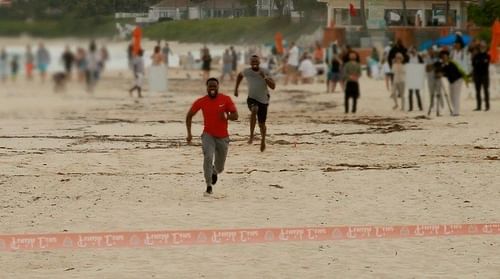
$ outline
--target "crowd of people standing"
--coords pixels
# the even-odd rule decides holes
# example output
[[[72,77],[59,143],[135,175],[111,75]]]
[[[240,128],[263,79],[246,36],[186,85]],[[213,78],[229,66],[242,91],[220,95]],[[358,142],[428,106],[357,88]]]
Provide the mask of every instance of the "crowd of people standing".
[[[95,41],[91,41],[87,49],[78,46],[75,51],[72,51],[70,46],[66,46],[59,60],[63,67],[62,73],[58,73],[59,76],[64,75],[64,80],[71,80],[75,71],[76,71],[77,80],[81,82],[85,82],[87,91],[92,92],[102,72],[105,68],[106,63],[109,59],[109,54],[107,48],[103,45],[99,50]],[[31,45],[27,45],[25,50],[24,55],[14,54],[10,56],[5,48],[0,49],[0,79],[5,82],[10,75],[14,82],[22,68],[24,69],[26,80],[30,81],[34,79],[34,72],[38,72],[42,83],[46,82],[49,68],[54,59],[44,43],[39,43],[38,47],[35,52]],[[24,61],[24,67],[20,64]]]

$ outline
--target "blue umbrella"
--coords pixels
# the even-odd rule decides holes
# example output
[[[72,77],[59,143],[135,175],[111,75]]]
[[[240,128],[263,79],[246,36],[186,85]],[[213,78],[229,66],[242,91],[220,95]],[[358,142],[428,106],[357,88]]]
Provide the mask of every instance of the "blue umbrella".
[[[424,42],[419,46],[419,51],[424,51],[428,49],[434,45],[434,41],[432,40],[428,40]]]
[[[419,47],[419,51],[423,51],[433,46],[433,45],[437,45],[438,47],[443,46],[449,46],[454,45],[457,39],[457,35],[456,34],[452,34],[447,36],[438,39],[434,41],[435,40],[430,40],[423,42]],[[462,34],[461,36],[463,41],[465,45],[468,45],[472,40],[471,36]]]
[[[447,46],[452,45],[456,42],[457,38],[457,36],[456,34],[452,34],[438,39],[437,41],[436,39],[436,44],[439,46]],[[472,38],[470,36],[466,35],[461,35],[463,41],[465,45],[468,45],[472,40]]]

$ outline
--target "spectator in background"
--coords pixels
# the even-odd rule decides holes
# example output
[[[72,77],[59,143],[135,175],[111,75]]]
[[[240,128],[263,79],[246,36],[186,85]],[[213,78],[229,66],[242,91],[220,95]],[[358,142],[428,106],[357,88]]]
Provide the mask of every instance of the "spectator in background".
[[[187,69],[189,70],[193,70],[194,68],[195,61],[194,57],[190,51],[189,51],[187,55]]]
[[[4,83],[7,79],[8,73],[8,58],[6,50],[3,47],[0,51],[0,81],[1,79]]]
[[[162,50],[164,57],[164,62],[167,67],[169,66],[169,55],[171,55],[173,54],[171,48],[169,46],[168,42],[165,42],[165,44]]]
[[[343,68],[345,81],[346,81],[345,86],[345,97],[344,99],[345,113],[349,113],[349,100],[352,99],[352,108],[351,112],[356,114],[357,106],[357,99],[359,98],[360,92],[359,81],[358,81],[361,76],[361,64],[357,61],[360,57],[354,52],[349,52],[349,62],[346,63]]]
[[[323,63],[324,59],[324,51],[320,43],[318,42],[316,42],[316,45],[314,51],[314,64],[319,64]]]
[[[314,65],[311,58],[307,52],[305,52],[301,60],[300,64],[298,68],[298,72],[300,73],[301,81],[302,84],[312,84],[317,73],[316,67]]]
[[[406,48],[404,46],[401,39],[398,39],[396,43],[390,50],[388,54],[388,62],[391,69],[392,69],[392,64],[395,59],[397,53],[399,53],[403,56],[403,60],[402,63],[404,64],[408,62],[409,60],[409,58],[407,52],[408,52]]]
[[[401,110],[404,110],[405,104],[405,75],[406,75],[404,63],[403,64],[404,58],[401,53],[396,53],[394,59],[392,63],[392,71],[394,75],[392,91],[392,97],[394,101],[395,105],[394,105],[393,109],[398,109],[398,98],[401,98]]]
[[[86,80],[87,90],[90,94],[91,93],[93,92],[98,80],[99,76],[99,55],[97,52],[97,48],[95,42],[96,41],[91,41],[89,47],[89,52],[87,53],[86,60]]]
[[[158,45],[154,47],[153,53],[151,56],[151,60],[152,64],[149,71],[149,92],[166,92],[168,89],[168,75],[166,66],[164,62],[165,61],[163,52],[161,51],[161,47]]]
[[[86,73],[87,63],[86,53],[84,49],[79,47],[76,52],[75,59],[75,63],[77,71],[77,77],[79,82],[83,82],[84,81],[86,77]]]
[[[46,73],[48,69],[50,62],[51,58],[49,53],[47,49],[45,47],[43,43],[40,43],[36,55],[36,59],[37,67],[40,73],[40,75],[42,82],[45,82],[46,77]]]
[[[66,46],[65,50],[62,55],[61,58],[62,59],[66,74],[68,79],[71,79],[71,75],[73,64],[75,60],[75,56],[74,55],[71,51],[69,47],[70,46]]]
[[[490,109],[489,96],[489,74],[490,56],[488,53],[488,49],[485,41],[481,41],[479,48],[479,52],[474,55],[472,59],[473,73],[473,78],[475,86],[476,94],[476,99],[477,105],[475,111],[480,111],[482,108],[481,87],[483,89],[484,95],[485,107],[485,111],[488,111]]]
[[[351,59],[350,58],[352,53],[354,54],[356,58],[356,62],[359,63],[360,63],[360,57],[358,52],[354,51],[350,45],[346,45],[343,51],[342,58],[343,63],[344,65],[351,61]]]
[[[342,63],[337,54],[334,54],[328,66],[327,81],[327,93],[330,92],[334,93],[336,88],[337,83],[341,80],[341,69]],[[331,92],[330,89],[330,84],[331,86]]]
[[[208,48],[205,46],[202,50],[201,61],[202,59],[202,71],[203,79],[204,81],[208,80],[211,68],[211,65],[212,59]]]
[[[462,38],[461,33],[457,32],[456,35],[456,41],[450,55],[450,59],[457,63],[460,68],[468,75],[471,73],[471,58],[468,51],[465,46],[465,43]]]
[[[370,57],[368,57],[367,62],[367,73],[369,77],[373,78],[378,79],[379,75],[379,63],[380,61],[378,51],[376,47],[373,47],[372,50]]]
[[[142,98],[142,87],[145,73],[144,68],[143,51],[141,48],[136,56],[135,54],[132,60],[132,68],[134,76],[134,85],[130,90],[129,88],[129,93],[132,98],[134,92],[132,91],[137,90],[139,99],[140,98]]]
[[[414,92],[416,97],[419,110],[422,111],[423,109],[420,94],[420,90],[417,88],[409,88],[409,111],[413,111],[413,94]],[[422,64],[424,63],[423,59],[421,55],[417,53],[417,51],[413,46],[409,51],[409,64]]]
[[[233,80],[237,73],[238,61],[238,55],[233,46],[230,46],[231,64],[232,67],[231,72],[231,76],[230,74],[231,81]]]
[[[104,71],[107,61],[109,61],[109,53],[106,47],[107,46],[102,46],[100,50],[99,61],[99,71],[100,73]]]
[[[224,82],[224,78],[227,74],[229,76],[232,81],[233,63],[233,58],[232,54],[229,49],[226,49],[223,54],[222,59],[222,73],[220,78],[220,82],[222,83]]]
[[[287,54],[286,66],[286,70],[285,85],[287,85],[290,79],[293,84],[297,84],[297,79],[298,69],[300,61],[299,53],[299,49],[295,44],[295,42],[292,42]]]
[[[35,58],[31,48],[31,45],[27,45],[26,49],[25,58],[25,66],[26,76],[28,80],[32,80],[33,78],[33,72],[35,60]]]
[[[431,47],[427,50],[427,54],[424,59],[424,60],[426,67],[426,74],[427,82],[429,93],[430,100],[432,100],[432,96],[433,97],[436,90],[436,82],[441,82],[440,77],[438,79],[436,76],[435,66],[439,59],[437,54],[435,48],[437,49],[437,47]]]
[[[128,65],[131,70],[132,68],[132,62],[134,61],[132,61],[134,57],[133,52],[133,45],[134,44],[130,43],[127,49],[127,55]]]
[[[14,55],[11,62],[11,75],[12,81],[16,82],[18,72],[19,70],[19,59],[18,55]]]
[[[389,63],[389,54],[394,45],[392,41],[390,41],[388,45],[384,48],[383,56],[381,64],[382,64],[382,69],[385,76],[386,87],[389,92],[392,92],[392,88],[394,75],[393,75],[391,67]]]

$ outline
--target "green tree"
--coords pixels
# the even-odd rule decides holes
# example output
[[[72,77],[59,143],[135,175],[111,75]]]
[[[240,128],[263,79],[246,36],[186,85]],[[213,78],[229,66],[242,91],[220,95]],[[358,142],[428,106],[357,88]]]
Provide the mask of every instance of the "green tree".
[[[256,0],[238,0],[239,3],[245,6],[247,11],[245,15],[254,16],[256,15]]]
[[[402,12],[403,26],[408,26],[407,8],[406,0],[402,0]]]
[[[365,10],[366,12],[365,5],[365,0],[360,0],[360,15],[362,23],[362,31],[365,32],[367,31],[367,22],[366,15]]]
[[[314,11],[323,10],[324,8],[324,4],[316,1],[304,0],[293,0],[293,5],[295,10],[299,11],[304,13],[305,18],[310,18],[312,15]]]
[[[281,17],[285,16],[284,10],[286,6],[287,2],[287,0],[274,0],[274,2],[278,10],[279,17]]]
[[[492,25],[496,18],[500,18],[500,1],[496,0],[486,0],[481,8],[481,5],[472,4],[468,6],[468,14],[469,20],[479,26],[483,26],[488,27]]]

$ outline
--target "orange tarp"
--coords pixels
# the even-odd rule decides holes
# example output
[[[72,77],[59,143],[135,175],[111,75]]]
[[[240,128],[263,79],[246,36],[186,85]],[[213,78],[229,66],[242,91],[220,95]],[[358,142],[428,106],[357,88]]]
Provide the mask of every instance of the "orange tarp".
[[[141,31],[140,27],[136,27],[133,32],[132,35],[133,53],[133,54],[137,55],[138,54],[141,47],[142,29]]]
[[[498,53],[498,48],[500,45],[500,21],[496,20],[492,28],[492,36],[490,50],[491,63],[496,63],[500,61],[499,52]]]
[[[275,41],[276,50],[278,54],[282,54],[284,53],[283,44],[283,38],[281,33],[279,32],[277,32],[274,37]]]

